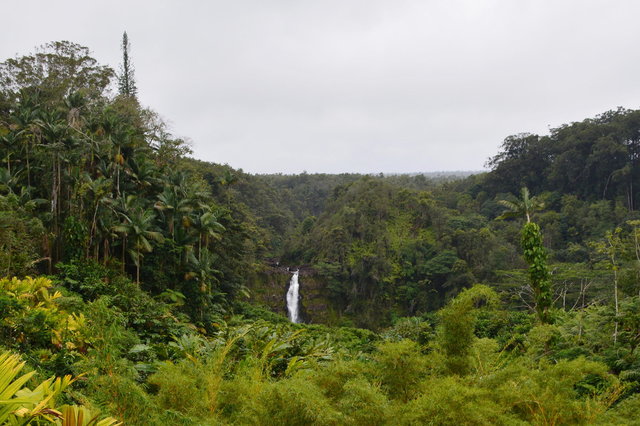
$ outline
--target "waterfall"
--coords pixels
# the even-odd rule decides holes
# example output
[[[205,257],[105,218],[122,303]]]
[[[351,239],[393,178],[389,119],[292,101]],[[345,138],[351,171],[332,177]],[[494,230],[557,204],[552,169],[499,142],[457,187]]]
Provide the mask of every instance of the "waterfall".
[[[299,323],[299,281],[298,283],[299,269],[293,273],[292,279],[291,277],[289,288],[286,295],[287,307],[290,320],[294,323]]]

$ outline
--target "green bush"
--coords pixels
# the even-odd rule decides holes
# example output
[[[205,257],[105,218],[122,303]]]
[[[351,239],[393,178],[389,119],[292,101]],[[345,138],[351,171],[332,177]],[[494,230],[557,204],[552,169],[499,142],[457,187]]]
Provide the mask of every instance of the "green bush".
[[[497,294],[487,286],[477,285],[462,292],[446,306],[438,312],[441,322],[436,341],[439,350],[443,352],[444,366],[449,373],[461,375],[468,373],[471,365],[470,352],[475,339],[475,324],[478,307],[486,305],[493,306],[497,303]]]
[[[251,415],[254,424],[279,426],[296,425],[337,425],[344,424],[346,417],[334,408],[323,394],[320,388],[307,380],[303,376],[299,376],[266,384],[257,397],[259,402],[256,412]]]
[[[640,418],[637,413],[640,413],[640,393],[626,399],[614,407],[605,412],[597,419],[597,423],[604,426],[615,425],[636,426],[640,425]]]
[[[396,406],[395,418],[398,424],[403,425],[491,425],[518,424],[515,418],[507,412],[506,408],[493,401],[490,390],[478,389],[456,377],[445,377],[443,378],[432,378],[423,383],[424,393],[419,397],[403,406]]]
[[[409,339],[414,341],[421,345],[425,345],[433,336],[433,329],[430,323],[418,317],[409,317],[407,318],[402,318],[396,321],[393,326],[383,331],[381,335],[385,340],[398,341],[404,339]]]
[[[177,364],[167,362],[160,365],[157,371],[149,379],[149,383],[157,387],[158,391],[156,397],[156,401],[162,409],[176,411],[186,415],[195,416],[202,416],[206,414],[207,410],[204,378],[206,373],[202,371],[202,366],[194,363],[188,359]]]
[[[339,409],[347,418],[347,423],[357,425],[368,425],[392,423],[389,401],[379,387],[369,382],[362,377],[350,380],[343,386],[343,395],[339,400],[337,405]]]
[[[417,386],[426,373],[426,360],[421,353],[419,345],[415,342],[406,339],[399,342],[387,342],[383,343],[378,346],[378,351],[373,355],[375,362],[371,367],[373,375],[381,381],[382,386],[389,398],[407,401],[416,395],[418,388]]]
[[[127,425],[138,425],[143,426],[168,424],[163,421],[162,412],[147,393],[134,381],[126,377],[116,374],[106,374],[92,378],[89,382],[87,390],[88,395],[105,411]]]

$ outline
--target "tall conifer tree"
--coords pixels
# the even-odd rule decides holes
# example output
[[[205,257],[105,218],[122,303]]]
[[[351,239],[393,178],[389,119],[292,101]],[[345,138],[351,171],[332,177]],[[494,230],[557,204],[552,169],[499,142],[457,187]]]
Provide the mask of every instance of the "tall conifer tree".
[[[119,91],[121,95],[135,98],[137,94],[137,89],[134,76],[134,68],[130,59],[130,44],[126,30],[122,37],[122,43],[121,47],[123,55],[123,61],[121,65],[118,81]]]

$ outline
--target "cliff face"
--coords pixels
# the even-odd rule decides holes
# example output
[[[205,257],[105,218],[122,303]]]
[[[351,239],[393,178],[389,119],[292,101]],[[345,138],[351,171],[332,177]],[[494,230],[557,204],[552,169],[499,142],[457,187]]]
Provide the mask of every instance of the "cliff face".
[[[286,293],[291,274],[285,268],[269,266],[265,265],[261,271],[257,272],[248,280],[247,284],[250,294],[249,302],[256,305],[260,305],[265,307],[276,313],[287,316],[286,301]]]
[[[286,267],[270,265],[265,265],[262,271],[255,274],[249,281],[247,285],[250,291],[250,302],[257,305],[261,305],[283,316],[287,316],[286,295],[291,277],[291,273]],[[326,284],[314,271],[311,267],[301,266],[299,274],[300,296],[300,311],[303,322],[307,323],[336,324],[338,317],[326,295]],[[292,270],[298,267],[291,267]]]

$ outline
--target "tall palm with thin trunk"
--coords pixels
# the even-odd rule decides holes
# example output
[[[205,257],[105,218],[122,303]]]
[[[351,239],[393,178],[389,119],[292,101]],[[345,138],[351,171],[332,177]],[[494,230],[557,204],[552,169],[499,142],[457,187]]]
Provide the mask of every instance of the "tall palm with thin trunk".
[[[51,190],[50,199],[53,230],[54,235],[60,235],[60,220],[63,190],[63,166],[67,161],[68,124],[66,120],[63,120],[58,112],[54,111],[43,111],[39,118],[36,122],[42,135],[42,153],[47,155],[45,161],[49,160],[51,169]],[[61,248],[60,245],[60,239],[57,237],[53,249],[52,257],[56,262],[60,257]]]
[[[178,188],[171,186],[165,186],[164,191],[157,196],[158,201],[155,203],[154,207],[162,213],[168,228],[168,232],[172,239],[175,239],[175,231],[176,225],[182,217],[189,214],[192,210],[192,200],[184,195]]]
[[[218,276],[221,272],[215,268],[215,264],[218,259],[216,255],[211,253],[206,249],[199,253],[199,258],[192,257],[188,266],[189,270],[185,275],[185,279],[188,281],[194,280],[198,287],[194,290],[195,300],[194,300],[200,320],[204,320],[204,310],[211,305],[212,301],[217,297],[225,295],[216,288],[215,284],[219,283]]]
[[[499,204],[509,209],[497,218],[499,219],[503,219],[524,217],[528,223],[530,223],[533,212],[544,208],[544,203],[536,196],[531,197],[527,187],[523,187],[521,190],[521,198],[515,201],[501,200],[498,201]]]
[[[111,113],[107,113],[100,124],[101,133],[104,135],[105,145],[111,148],[111,157],[109,167],[113,174],[114,178],[115,192],[117,196],[121,196],[121,172],[125,163],[125,159],[123,155],[123,149],[128,143],[128,136],[126,130],[116,114]]]
[[[15,112],[12,116],[12,124],[17,130],[21,140],[26,162],[27,176],[27,187],[31,188],[31,164],[32,150],[36,140],[40,138],[41,134],[37,122],[40,112],[38,101],[36,96],[32,96],[27,93],[22,93]]]
[[[12,173],[12,167],[11,156],[17,153],[17,149],[19,145],[20,140],[19,136],[17,132],[10,132],[5,135],[0,137],[0,144],[2,147],[5,154],[2,160],[6,163],[6,168],[11,175]]]
[[[143,253],[147,253],[153,251],[152,241],[162,242],[163,238],[162,234],[154,230],[155,213],[151,210],[146,210],[136,206],[125,218],[125,223],[116,227],[116,230],[121,233],[126,234],[129,245],[127,252],[133,261],[136,267],[136,282],[140,283],[140,269]]]
[[[100,177],[93,179],[86,173],[84,177],[85,196],[90,207],[91,223],[89,237],[89,243],[87,249],[87,259],[89,256],[89,250],[94,246],[95,258],[98,261],[100,242],[97,236],[98,230],[98,226],[101,210],[105,213],[111,213],[111,211],[104,208],[112,202],[111,193],[112,182],[111,179]]]
[[[113,205],[113,209],[119,219],[120,219],[118,224],[111,226],[110,230],[120,235],[120,251],[122,272],[125,271],[127,247],[128,229],[127,224],[129,220],[129,214],[133,211],[137,204],[137,200],[135,196],[132,195],[124,196],[116,198]]]
[[[196,215],[193,226],[198,232],[198,255],[200,259],[203,248],[207,248],[210,242],[210,238],[219,239],[222,233],[225,229],[223,225],[219,223],[216,213],[207,208],[203,213]]]

